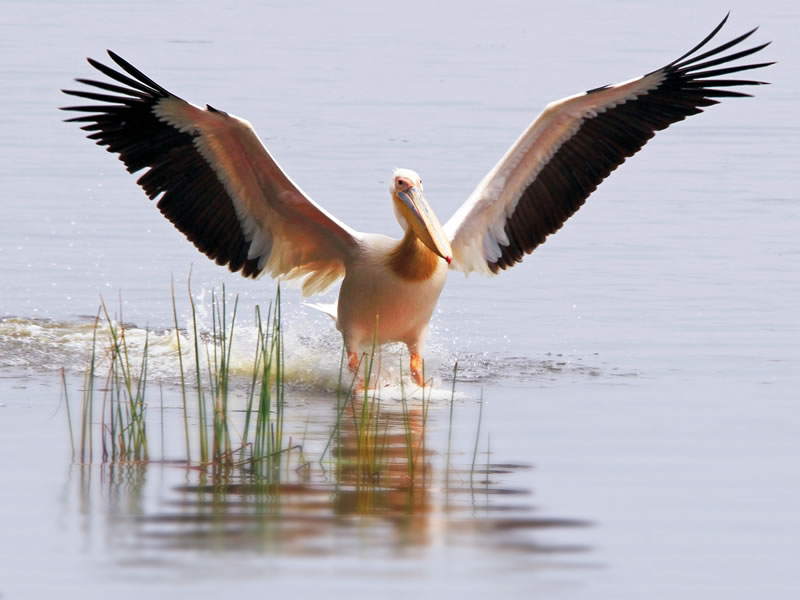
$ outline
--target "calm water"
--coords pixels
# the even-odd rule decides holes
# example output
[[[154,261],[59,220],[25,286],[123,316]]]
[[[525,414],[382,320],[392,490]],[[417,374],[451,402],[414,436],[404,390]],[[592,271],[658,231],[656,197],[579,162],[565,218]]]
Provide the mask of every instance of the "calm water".
[[[0,279],[0,468],[4,478],[0,500],[0,597],[9,598],[81,597],[101,589],[122,597],[171,597],[180,588],[202,597],[233,591],[408,595],[453,589],[470,598],[492,593],[563,598],[792,598],[800,585],[795,563],[800,552],[800,413],[796,405],[800,383],[800,223],[797,109],[800,10],[789,0],[764,3],[682,2],[656,7],[622,1],[533,7],[528,3],[250,3],[198,6],[180,2],[0,2],[0,68],[4,82],[0,115]],[[182,469],[167,465],[113,470],[71,466],[63,412],[57,412],[62,366],[76,392],[90,339],[87,324],[101,296],[130,323],[160,331],[171,325],[170,276],[174,276],[183,318],[187,274],[206,318],[212,289],[224,284],[247,313],[274,296],[274,283],[241,281],[205,259],[164,221],[116,160],[93,146],[54,109],[69,102],[57,90],[93,73],[83,59],[112,48],[177,93],[196,103],[208,103],[249,119],[282,165],[311,196],[355,229],[398,235],[386,189],[394,165],[419,170],[436,213],[446,220],[545,103],[575,92],[628,78],[668,62],[699,41],[730,8],[726,39],[758,24],[757,41],[775,40],[762,57],[781,62],[758,76],[774,84],[755,90],[756,98],[728,102],[663,133],[601,186],[578,215],[523,264],[493,280],[451,275],[434,318],[426,356],[439,382],[429,422],[432,478],[414,518],[358,513],[328,488],[282,494],[282,519],[254,520],[275,530],[262,536],[226,513],[222,521],[235,527],[209,537],[199,524],[207,504]],[[334,416],[338,337],[328,319],[304,307],[296,292],[283,290],[292,389],[290,430],[313,446],[325,439]],[[448,376],[456,359],[462,368],[454,429],[458,481],[463,485],[475,438],[479,398],[485,398],[479,460],[494,464],[484,496],[442,485],[442,455],[448,431]],[[164,454],[179,455],[183,425],[176,415],[174,355],[156,342],[152,376],[165,384]]]

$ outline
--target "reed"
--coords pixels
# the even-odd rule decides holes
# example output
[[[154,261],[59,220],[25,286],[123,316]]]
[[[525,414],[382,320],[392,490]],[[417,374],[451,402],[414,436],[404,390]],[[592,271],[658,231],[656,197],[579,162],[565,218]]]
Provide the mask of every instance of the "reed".
[[[447,451],[446,458],[445,473],[449,474],[451,461],[452,439],[454,408],[455,390],[457,378],[458,366],[458,361],[454,362],[453,377],[449,407],[448,432]]]
[[[262,480],[278,480],[280,476],[280,467],[284,452],[290,449],[283,449],[284,429],[285,381],[284,372],[285,361],[280,306],[280,288],[277,289],[275,302],[269,305],[266,320],[262,318],[260,308],[256,306],[256,318],[257,340],[253,373],[246,412],[241,451],[242,464],[248,464],[253,475]],[[253,438],[250,442],[250,425],[254,426]],[[245,453],[246,447],[250,451]]]
[[[173,285],[171,292],[185,437],[185,462],[223,472],[245,464],[262,477],[275,473],[284,451],[284,350],[280,319],[280,290],[270,306],[266,320],[262,320],[260,308],[256,307],[256,326],[258,333],[250,393],[242,436],[238,441],[231,430],[230,397],[231,369],[234,334],[238,308],[238,297],[229,308],[224,286],[221,295],[212,292],[211,313],[211,332],[203,333],[200,328],[198,310],[189,283],[188,290],[192,327],[188,330],[181,329]],[[150,332],[146,329],[140,360],[135,362],[128,338],[128,330],[121,317],[114,319],[103,300],[94,321],[91,345],[83,378],[83,393],[78,424],[79,436],[75,436],[66,376],[62,374],[62,396],[65,401],[73,459],[87,465],[94,461],[94,423],[98,420],[97,379],[104,378],[102,402],[99,406],[100,440],[102,463],[148,462],[147,409]],[[183,354],[184,348],[192,349],[194,374],[188,373]],[[195,388],[196,404],[193,415],[188,400],[191,387]],[[197,439],[197,456],[192,454],[192,437]],[[184,345],[181,331],[188,331],[188,344]],[[206,362],[204,370],[201,359],[204,349]],[[158,399],[163,413],[163,394]],[[251,421],[255,430],[251,441]]]
[[[211,296],[209,329],[203,330],[199,311],[189,283],[187,287],[190,324],[185,329],[180,322],[173,284],[172,309],[186,453],[178,460],[207,474],[216,485],[236,477],[276,491],[283,478],[290,476],[289,464],[310,473],[304,447],[285,437],[286,399],[285,356],[280,287],[265,313],[256,305],[254,313],[255,349],[243,393],[235,396],[244,401],[241,413],[232,414],[232,382],[233,344],[238,325],[238,297],[230,303],[225,288]],[[400,401],[386,401],[380,395],[381,352],[375,337],[370,351],[362,354],[357,371],[350,380],[345,367],[346,354],[342,348],[337,386],[335,422],[317,461],[324,472],[332,465],[337,485],[351,486],[368,499],[381,489],[411,489],[425,484],[427,422],[431,403],[431,386],[407,393],[400,362]],[[94,322],[91,347],[85,372],[80,420],[73,419],[65,376],[61,377],[74,458],[84,464],[94,462],[93,424],[99,415],[102,463],[117,464],[149,461],[147,422],[150,332],[146,330],[140,358],[132,351],[128,330],[121,318],[114,319],[103,301]],[[450,469],[456,366],[451,394],[446,470]],[[97,402],[97,379],[105,378],[101,405]],[[163,450],[163,388],[159,394]],[[73,421],[78,423],[80,435],[73,437]]]
[[[238,300],[237,296],[230,319],[230,327],[227,323],[228,316],[225,289],[223,285],[221,302],[212,291],[212,330],[211,351],[206,343],[206,353],[208,369],[208,388],[213,400],[211,420],[212,428],[212,463],[220,467],[229,467],[233,462],[232,444],[229,429],[228,400],[230,373],[230,360]]]
[[[174,280],[171,280],[171,295],[173,318],[174,328],[179,366],[181,392],[184,428],[186,451],[186,457],[191,457],[191,450],[187,408],[186,381],[184,372],[183,357],[181,346],[181,339],[178,321],[176,301],[175,297]]]
[[[381,353],[374,338],[371,350],[361,355],[356,375],[348,387],[343,385],[345,353],[341,353],[335,420],[318,461],[324,472],[329,465],[335,470],[337,486],[343,484],[352,485],[359,495],[369,498],[381,490],[401,488],[411,490],[425,481],[426,427],[431,401],[431,385],[422,388],[419,399],[413,398],[404,385],[403,361],[401,357],[399,371],[400,401],[386,402],[381,397],[381,388],[378,375],[381,371]],[[454,384],[451,397],[456,393]]]
[[[101,307],[106,320],[110,357],[110,361],[105,394],[110,394],[108,417],[112,462],[146,461],[148,457],[148,450],[145,413],[146,409],[145,395],[146,391],[149,333],[147,329],[141,361],[138,371],[131,361],[125,327],[121,309],[119,321],[114,321],[109,314],[106,304],[101,298]],[[106,423],[104,410],[102,423]]]
[[[481,426],[483,414],[484,401],[483,396],[483,391],[481,391],[479,406],[479,414],[477,426],[471,467],[470,472],[470,483],[472,486],[475,471],[480,437]]]
[[[65,405],[67,418],[71,452],[71,456],[73,463],[75,460],[75,442],[73,432],[73,427],[68,395],[68,389],[66,379],[65,369],[62,366],[61,372],[62,392],[62,396]]]
[[[78,445],[77,450],[73,429],[72,414],[65,375],[62,370],[62,387],[67,411],[68,423],[73,459],[77,456],[83,465],[94,461],[94,430],[96,399],[96,381],[102,358],[108,361],[100,413],[101,450],[103,462],[119,462],[146,461],[148,457],[145,399],[148,363],[147,354],[149,331],[146,335],[142,359],[137,369],[130,359],[124,323],[112,319],[103,300],[95,318],[92,333],[92,341],[83,380],[83,392],[81,404]],[[107,335],[107,348],[102,356],[98,354],[98,334]],[[101,312],[106,318],[101,332]]]
[[[197,406],[199,441],[200,461],[206,465],[209,461],[206,406],[201,377],[200,352],[200,336],[198,332],[197,319],[197,310],[191,288],[191,279],[187,284],[190,307],[192,318],[192,329],[195,364],[195,379],[197,398]],[[191,456],[187,455],[187,461],[191,461]]]

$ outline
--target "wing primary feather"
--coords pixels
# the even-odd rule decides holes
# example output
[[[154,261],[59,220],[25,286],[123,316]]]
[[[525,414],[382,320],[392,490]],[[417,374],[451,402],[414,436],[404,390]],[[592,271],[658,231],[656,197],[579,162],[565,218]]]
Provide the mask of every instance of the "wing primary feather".
[[[172,96],[172,94],[125,60],[111,50],[107,50],[108,55],[112,58],[113,61],[129,74],[138,80],[164,96]]]
[[[62,110],[92,113],[70,119],[88,124],[82,128],[91,132],[88,136],[110,152],[116,153],[131,173],[148,169],[137,181],[150,199],[156,200],[159,209],[197,248],[219,264],[227,264],[232,271],[251,277],[259,273],[258,259],[246,259],[248,245],[242,233],[233,206],[223,185],[194,144],[195,134],[184,132],[156,117],[153,109],[164,99],[180,100],[115,53],[109,51],[109,55],[128,75],[119,72],[93,59],[88,60],[92,66],[121,85],[80,78],[78,82],[120,95],[110,95],[84,90],[63,90],[66,94],[96,101],[96,105],[66,107]]]
[[[141,99],[145,99],[149,97],[149,94],[147,93],[117,85],[99,81],[81,78],[76,78],[76,82],[113,92],[123,94]]]
[[[753,29],[711,49],[700,52],[719,32],[728,20],[727,16],[691,50],[665,66],[642,77],[614,86],[603,86],[549,105],[475,191],[467,202],[446,224],[455,258],[451,267],[466,271],[484,270],[495,273],[517,263],[562,226],[604,179],[659,131],[727,98],[747,97],[751,95],[736,88],[761,85],[765,82],[741,78],[727,79],[727,75],[771,66],[772,62],[733,64],[763,50],[769,42],[740,50],[735,49],[755,33]],[[504,224],[508,243],[499,243],[500,257],[491,244],[486,246],[487,235],[499,222]],[[483,247],[492,249],[491,254],[476,256],[476,236],[484,236]]]
[[[115,96],[86,91],[62,90],[65,94],[83,98],[113,104],[128,105],[133,102],[138,101],[134,98],[121,96]]]
[[[666,66],[665,68],[671,67],[690,56],[703,47],[712,39],[713,39],[726,23],[730,15],[730,10],[718,25],[699,43],[690,50]]]
[[[156,89],[147,86],[134,79],[126,76],[96,60],[91,58],[87,58],[89,64],[107,76],[117,81],[134,89],[144,93],[150,97],[165,97],[169,95],[163,93]]]
[[[687,63],[700,61],[711,56],[718,54],[740,43],[748,38],[759,29],[757,27],[723,44],[696,56],[692,56],[690,60],[687,61]],[[678,68],[680,60],[672,64],[671,66]]]
[[[729,55],[720,57],[709,61],[697,64],[692,60],[676,66],[677,71],[687,74],[698,70],[725,63],[751,55],[761,50],[769,45],[769,42],[761,45]]]
[[[219,264],[248,277],[258,277],[266,270],[274,276],[301,277],[309,275],[310,288],[322,290],[344,274],[344,263],[357,251],[359,234],[336,220],[315,204],[286,176],[264,147],[248,123],[210,105],[205,110],[190,104],[173,94],[110,49],[108,54],[120,71],[89,57],[88,63],[112,82],[78,79],[87,89],[63,91],[68,95],[95,101],[94,105],[69,106],[62,109],[81,114],[66,120],[80,123],[88,138],[117,155],[131,174],[145,170],[137,181],[149,198],[155,201],[160,212],[202,252]]]
[[[695,80],[701,80],[707,78],[715,77],[743,71],[767,67],[776,63],[774,62],[766,62],[762,63],[758,63],[745,65],[739,65],[722,69],[710,70],[693,74],[692,78]],[[766,82],[757,81],[756,84],[766,84]],[[749,82],[748,84],[753,84],[753,82]]]

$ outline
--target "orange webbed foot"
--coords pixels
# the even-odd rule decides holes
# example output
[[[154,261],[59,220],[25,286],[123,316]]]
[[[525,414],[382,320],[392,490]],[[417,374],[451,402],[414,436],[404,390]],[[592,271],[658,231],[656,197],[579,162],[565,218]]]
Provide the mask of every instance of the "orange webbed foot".
[[[366,389],[363,377],[360,376],[358,372],[361,361],[358,352],[348,352],[348,366],[349,370],[355,377],[355,381],[352,388],[352,393],[355,395],[363,393]]]
[[[413,352],[412,351],[410,361],[410,369],[412,377],[418,386],[424,387],[425,383],[423,374],[424,370],[424,363],[420,354]]]
[[[358,369],[360,362],[359,356],[357,352],[348,352],[348,367],[351,373],[356,373]]]

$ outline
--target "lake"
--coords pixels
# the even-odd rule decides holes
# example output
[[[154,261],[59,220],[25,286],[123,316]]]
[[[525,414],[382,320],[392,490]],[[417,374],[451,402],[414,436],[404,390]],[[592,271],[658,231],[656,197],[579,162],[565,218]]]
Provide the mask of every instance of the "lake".
[[[110,2],[2,1],[0,149],[0,279],[0,468],[4,478],[0,516],[0,598],[76,598],[108,592],[119,598],[224,595],[244,592],[397,597],[438,595],[581,598],[792,598],[800,587],[800,467],[800,235],[797,105],[800,10],[793,2],[680,2],[656,6],[619,0],[604,3],[448,2],[240,2],[223,5],[164,1]],[[256,335],[253,311],[275,299],[275,282],[243,280],[201,256],[158,212],[115,158],[91,144],[57,107],[75,103],[58,91],[95,72],[83,60],[111,48],[177,95],[248,118],[283,168],[317,202],[357,230],[400,236],[387,191],[394,166],[420,172],[428,200],[444,222],[546,103],[584,90],[628,79],[668,63],[699,42],[730,9],[732,16],[718,39],[725,41],[757,25],[754,43],[774,41],[757,59],[779,62],[753,76],[771,82],[661,133],[605,182],[566,225],[520,265],[492,279],[451,273],[432,322],[424,359],[436,385],[428,401],[400,399],[397,347],[381,353],[388,383],[381,393],[381,422],[402,474],[388,486],[365,490],[316,459],[335,438],[338,453],[352,452],[359,428],[338,424],[340,337],[328,318],[305,306],[296,288],[280,288],[286,376],[285,437],[296,447],[283,472],[279,494],[257,492],[238,481],[210,482],[183,461],[184,427],[170,285],[174,281],[178,320],[190,324],[189,283],[201,333],[213,328],[212,295],[238,301],[239,318],[232,355],[232,430],[241,431]],[[126,325],[135,356],[149,335],[148,424],[152,463],[73,462],[62,390],[62,368],[74,412],[78,408],[100,299]]]

